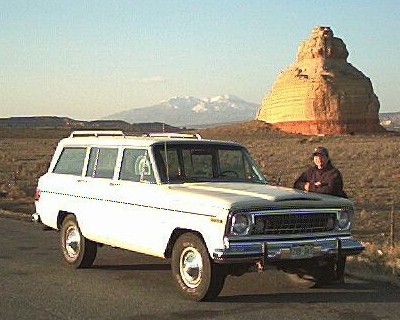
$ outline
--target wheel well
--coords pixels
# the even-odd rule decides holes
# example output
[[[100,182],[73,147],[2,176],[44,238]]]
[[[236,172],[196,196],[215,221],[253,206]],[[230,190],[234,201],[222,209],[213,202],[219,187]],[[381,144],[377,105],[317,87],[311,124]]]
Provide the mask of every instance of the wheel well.
[[[172,256],[172,251],[175,244],[178,238],[182,235],[186,233],[191,233],[197,235],[203,242],[205,244],[204,238],[203,238],[202,234],[197,231],[196,231],[189,229],[183,229],[177,228],[179,229],[175,229],[171,235],[165,251],[164,254],[165,258],[171,258]]]
[[[57,218],[57,228],[60,229],[62,224],[64,220],[67,216],[67,215],[72,214],[72,213],[65,211],[59,211]]]

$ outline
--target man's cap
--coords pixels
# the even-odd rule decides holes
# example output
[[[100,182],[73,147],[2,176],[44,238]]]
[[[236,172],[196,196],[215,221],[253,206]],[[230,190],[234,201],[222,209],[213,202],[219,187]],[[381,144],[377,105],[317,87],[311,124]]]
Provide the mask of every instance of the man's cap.
[[[329,153],[327,148],[323,147],[317,147],[312,154],[313,157],[317,155],[322,155],[326,157],[327,158],[329,158]]]

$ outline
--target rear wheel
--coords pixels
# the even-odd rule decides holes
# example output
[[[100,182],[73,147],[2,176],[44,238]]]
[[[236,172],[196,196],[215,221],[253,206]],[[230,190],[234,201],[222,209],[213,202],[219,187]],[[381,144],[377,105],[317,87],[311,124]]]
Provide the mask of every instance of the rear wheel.
[[[226,275],[218,265],[212,263],[207,250],[202,240],[197,236],[190,233],[186,233],[179,237],[176,242],[173,249],[171,266],[172,274],[181,293],[186,297],[192,300],[199,301],[215,299],[221,291],[223,287]]]
[[[95,259],[97,252],[97,244],[94,242],[85,238],[82,234],[80,230],[79,226],[74,215],[70,214],[63,221],[61,228],[61,235],[60,240],[61,248],[64,260],[68,265],[74,268],[86,268],[90,267],[93,263]]]

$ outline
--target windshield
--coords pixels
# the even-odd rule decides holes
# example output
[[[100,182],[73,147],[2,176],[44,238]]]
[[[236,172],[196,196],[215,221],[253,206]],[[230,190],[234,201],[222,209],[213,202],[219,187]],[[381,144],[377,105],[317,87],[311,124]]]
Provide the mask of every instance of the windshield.
[[[222,144],[197,144],[175,144],[167,143],[153,146],[154,156],[161,181],[165,183],[188,182],[237,182],[266,183],[265,178],[245,148],[238,145]]]

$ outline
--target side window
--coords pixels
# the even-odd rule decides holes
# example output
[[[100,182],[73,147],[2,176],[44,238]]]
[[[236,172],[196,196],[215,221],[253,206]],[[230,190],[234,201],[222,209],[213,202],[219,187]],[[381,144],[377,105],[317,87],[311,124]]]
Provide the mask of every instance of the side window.
[[[123,157],[121,167],[119,178],[120,180],[124,180],[137,182],[144,181],[151,182],[155,182],[154,176],[151,164],[148,155],[147,150],[141,149],[125,149],[123,153]]]
[[[164,149],[155,149],[155,157],[158,169],[158,172],[162,181],[165,182],[169,179],[174,180],[179,179],[181,175],[181,169],[179,163],[179,158],[178,154],[179,152],[177,148],[168,148],[167,152],[166,154]],[[167,176],[168,173],[168,178]]]
[[[57,162],[53,171],[54,173],[63,174],[68,174],[80,176],[82,173],[83,166],[86,155],[86,148],[80,147],[67,147],[63,149],[63,150]]]
[[[165,163],[169,164],[168,165],[168,173],[170,178],[175,179],[173,178],[178,178],[180,175],[180,167],[179,163],[178,150],[174,148],[172,149],[168,149],[167,152],[167,157],[168,161],[164,158]]]
[[[86,176],[97,178],[107,178],[111,179],[113,177],[114,171],[115,166],[118,153],[118,148],[103,148],[91,147],[87,171]]]

